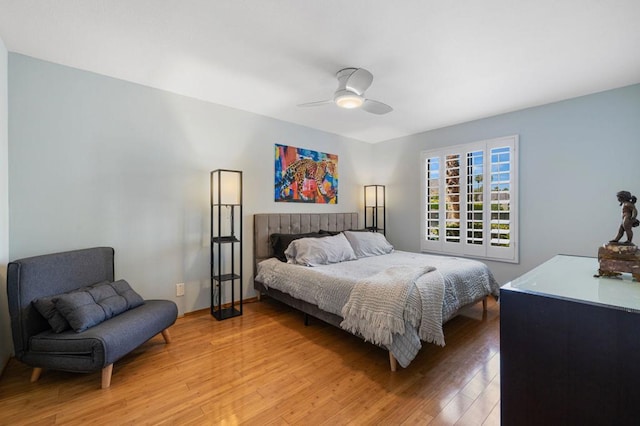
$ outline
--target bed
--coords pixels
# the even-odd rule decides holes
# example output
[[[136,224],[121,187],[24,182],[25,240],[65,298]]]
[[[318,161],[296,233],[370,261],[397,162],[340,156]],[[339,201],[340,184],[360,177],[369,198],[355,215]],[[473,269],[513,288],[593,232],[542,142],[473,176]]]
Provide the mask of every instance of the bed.
[[[347,331],[388,350],[391,370],[396,371],[398,364],[406,368],[425,342],[444,346],[445,342],[442,325],[457,314],[464,306],[482,301],[486,310],[486,296],[499,296],[499,286],[484,263],[467,259],[396,251],[381,234],[355,231],[358,227],[358,213],[254,214],[254,287],[259,296],[267,295],[304,313],[306,324],[309,315]],[[284,262],[284,251],[290,262]]]

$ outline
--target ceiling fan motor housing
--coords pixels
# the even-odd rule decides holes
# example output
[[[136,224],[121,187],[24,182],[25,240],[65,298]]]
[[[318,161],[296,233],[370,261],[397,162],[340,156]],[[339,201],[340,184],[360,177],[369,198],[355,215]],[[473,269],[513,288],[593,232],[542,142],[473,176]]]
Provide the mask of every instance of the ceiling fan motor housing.
[[[334,102],[340,107],[348,109],[359,108],[364,102],[364,98],[356,93],[345,89],[336,91],[334,95]]]
[[[367,69],[350,67],[339,70],[336,74],[338,81],[338,88],[334,93],[333,100],[327,100],[307,103],[299,106],[320,106],[332,102],[341,108],[350,109],[361,108],[368,112],[376,114],[385,114],[393,110],[391,107],[381,102],[365,98],[364,93],[370,86],[373,80],[373,76]]]

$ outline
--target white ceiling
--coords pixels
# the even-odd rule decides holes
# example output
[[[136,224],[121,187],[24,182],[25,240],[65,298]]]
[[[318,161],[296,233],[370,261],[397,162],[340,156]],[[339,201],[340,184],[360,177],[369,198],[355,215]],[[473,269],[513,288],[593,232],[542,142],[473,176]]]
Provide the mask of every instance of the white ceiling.
[[[383,0],[0,0],[0,36],[10,51],[146,85],[369,142],[377,142],[463,122],[640,82],[640,0]],[[343,110],[333,105],[300,109],[297,104],[330,98],[337,87],[336,72],[343,67],[364,67],[374,74],[374,82],[365,95],[393,106],[395,111],[381,117],[358,110]]]

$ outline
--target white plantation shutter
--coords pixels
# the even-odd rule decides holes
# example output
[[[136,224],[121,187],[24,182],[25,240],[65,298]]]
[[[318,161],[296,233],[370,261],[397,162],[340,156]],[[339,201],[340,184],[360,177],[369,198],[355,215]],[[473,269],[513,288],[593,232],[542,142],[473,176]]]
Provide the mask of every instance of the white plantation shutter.
[[[461,209],[460,196],[461,192],[460,181],[461,170],[460,169],[460,154],[450,154],[445,156],[445,174],[444,181],[445,195],[444,199],[445,219],[445,242],[457,244],[460,243],[460,207]]]
[[[430,241],[439,241],[440,237],[440,218],[439,205],[440,183],[440,160],[438,156],[431,158],[427,158],[423,162],[426,168],[425,172],[426,180],[426,202],[425,209],[426,215],[425,232],[425,238]]]
[[[423,174],[423,218],[421,247],[423,251],[461,255],[513,262],[518,262],[517,237],[517,155],[518,135],[464,145],[423,152],[421,158]]]

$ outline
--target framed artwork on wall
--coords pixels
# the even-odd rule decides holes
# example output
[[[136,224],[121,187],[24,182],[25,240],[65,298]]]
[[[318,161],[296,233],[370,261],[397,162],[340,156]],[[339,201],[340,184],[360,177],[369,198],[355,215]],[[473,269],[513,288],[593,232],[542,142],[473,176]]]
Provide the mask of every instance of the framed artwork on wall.
[[[333,204],[338,204],[338,155],[331,154],[285,145],[275,144],[275,202],[295,202]]]

